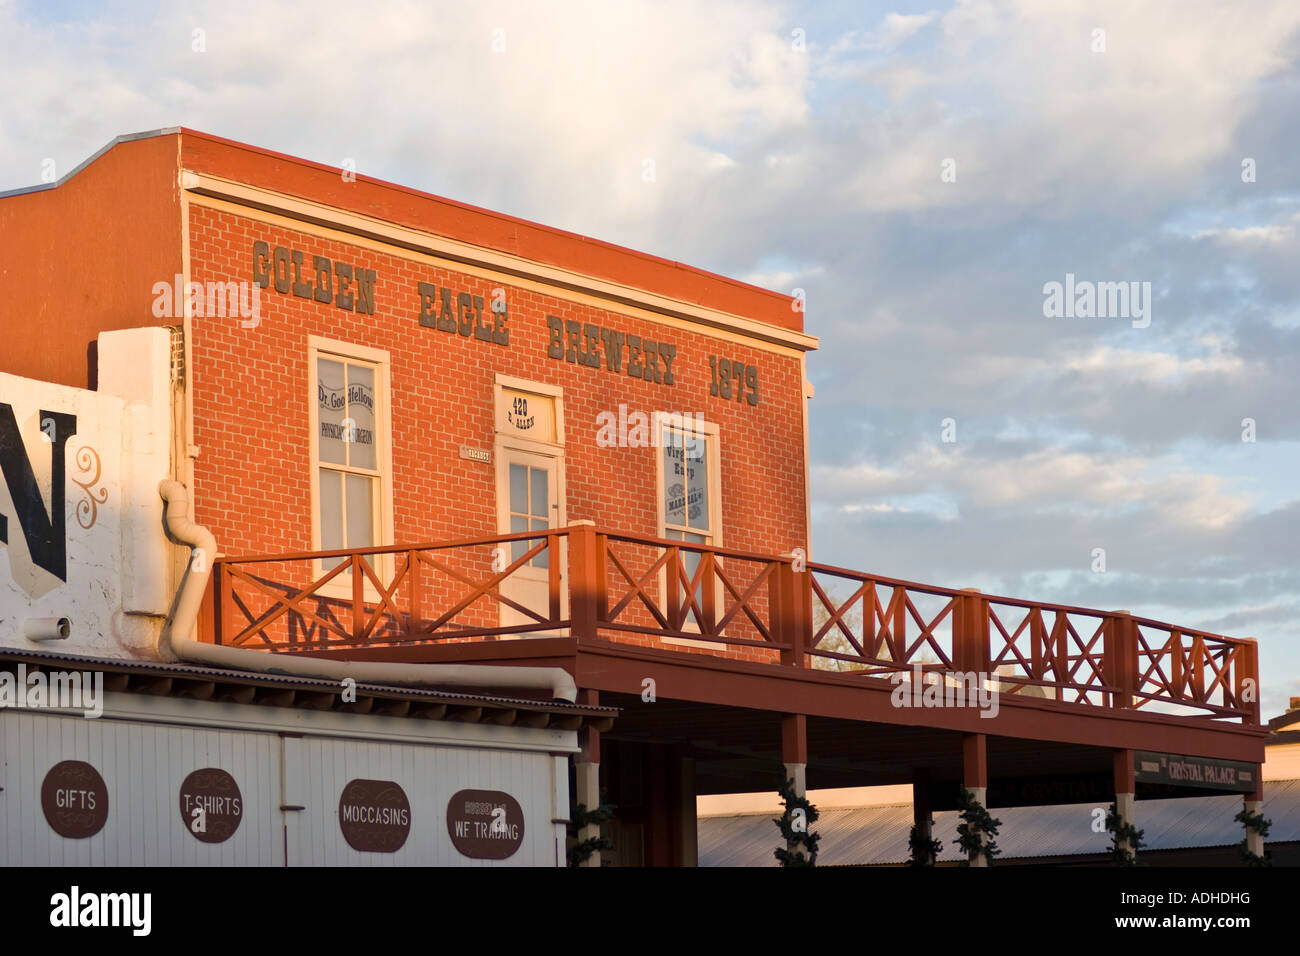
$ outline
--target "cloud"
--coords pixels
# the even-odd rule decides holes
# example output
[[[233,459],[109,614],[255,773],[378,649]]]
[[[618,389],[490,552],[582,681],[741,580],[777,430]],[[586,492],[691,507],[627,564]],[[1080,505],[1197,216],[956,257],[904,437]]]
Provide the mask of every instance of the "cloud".
[[[336,165],[351,157],[359,171],[683,261],[769,287],[806,289],[808,328],[825,346],[809,359],[817,559],[935,583],[994,587],[1068,603],[1164,609],[1172,620],[1203,619],[1258,635],[1271,674],[1300,673],[1300,636],[1279,611],[1300,602],[1300,511],[1291,479],[1300,465],[1300,240],[1297,233],[1300,6],[1290,2],[1133,4],[1122,0],[968,0],[906,11],[740,0],[445,4],[377,1],[366,8],[325,0],[305,12],[266,0],[65,14],[60,7],[0,2],[0,31],[18,41],[5,57],[7,98],[0,105],[0,189],[35,184],[47,157],[64,173],[118,133],[181,124]],[[1140,331],[1126,321],[1044,319],[1041,286],[1068,273],[1097,281],[1152,282],[1152,325]],[[1107,548],[1108,573],[1089,571],[1092,548]],[[937,440],[943,418],[957,421],[957,445]],[[1244,418],[1258,421],[1258,443],[1241,442]],[[1245,157],[1258,168],[1254,183],[1241,179]],[[805,50],[790,42],[797,25],[807,29]],[[942,180],[944,159],[955,161],[956,181]]]

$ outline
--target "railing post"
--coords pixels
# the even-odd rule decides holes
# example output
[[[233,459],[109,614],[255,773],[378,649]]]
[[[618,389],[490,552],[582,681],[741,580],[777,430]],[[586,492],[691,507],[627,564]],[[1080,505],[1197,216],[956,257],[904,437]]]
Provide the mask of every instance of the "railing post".
[[[978,588],[966,588],[955,599],[953,623],[953,667],[956,672],[983,675],[980,681],[987,680],[990,667],[989,603]]]
[[[561,536],[557,533],[552,533],[547,535],[548,618],[552,623],[557,622],[563,617],[562,606],[563,571],[561,557]]]
[[[212,571],[200,606],[198,626],[199,630],[199,640],[206,643],[216,644],[220,643],[219,609],[220,605],[218,598],[222,568],[221,564],[214,561]]]
[[[1035,607],[1029,611],[1030,618],[1029,625],[1031,640],[1031,677],[1036,680],[1046,680],[1046,663],[1048,656],[1048,648],[1046,644],[1046,631],[1040,608]]]
[[[711,551],[701,552],[699,573],[701,585],[701,619],[698,623],[702,634],[713,635],[716,629],[718,617],[716,604],[717,586],[715,567],[715,554]]]
[[[220,572],[216,602],[215,626],[217,643],[224,644],[236,637],[239,629],[233,592],[233,582],[232,577],[223,564],[218,564],[215,569]]]
[[[569,522],[569,566],[568,570],[569,604],[572,634],[579,640],[591,639],[596,636],[598,616],[597,611],[600,580],[605,568],[597,566],[597,545],[594,521],[582,519]]]
[[[410,603],[408,619],[408,627],[412,626],[423,617],[423,596],[421,588],[421,576],[419,554],[418,550],[408,550],[408,577],[410,584]]]
[[[1106,617],[1104,639],[1105,680],[1108,684],[1119,689],[1111,695],[1111,706],[1117,708],[1132,708],[1137,687],[1138,661],[1136,624],[1128,610],[1119,610]]]
[[[1180,701],[1186,693],[1186,680],[1184,670],[1182,635],[1181,631],[1175,630],[1171,632],[1168,644],[1170,651],[1170,659],[1169,676],[1171,688],[1171,695]]]
[[[361,557],[354,553],[350,560],[350,567],[352,578],[352,631],[353,641],[359,644],[362,640],[365,596],[364,591],[364,581],[361,569]]]
[[[772,630],[778,642],[790,647],[781,650],[781,665],[804,668],[808,629],[811,623],[811,594],[806,579],[808,571],[796,572],[793,568],[794,554],[784,554],[777,562],[774,574],[774,585],[771,604]]]
[[[1255,726],[1261,724],[1260,711],[1260,694],[1258,664],[1258,646],[1255,638],[1246,638],[1238,645],[1233,666],[1234,696],[1237,707],[1246,711],[1247,715],[1242,722],[1248,725]],[[1242,700],[1248,689],[1252,700]]]
[[[1056,688],[1056,699],[1064,701],[1066,690],[1065,684],[1069,681],[1069,621],[1065,612],[1058,610],[1055,616],[1049,641],[1051,648],[1054,681],[1062,686]]]
[[[680,550],[674,546],[667,549],[665,561],[665,575],[667,582],[665,597],[666,601],[665,608],[667,620],[670,628],[677,631],[682,630],[683,587],[681,580]],[[689,606],[689,597],[686,602]]]
[[[906,588],[900,585],[895,586],[891,595],[887,614],[889,621],[891,660],[905,666],[907,662],[907,652],[906,625],[907,621],[906,596]]]

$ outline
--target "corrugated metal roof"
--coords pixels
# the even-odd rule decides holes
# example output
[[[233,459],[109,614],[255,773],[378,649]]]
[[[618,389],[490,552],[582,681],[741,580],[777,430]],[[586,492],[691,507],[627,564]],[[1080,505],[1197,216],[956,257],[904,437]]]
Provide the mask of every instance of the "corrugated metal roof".
[[[876,865],[904,863],[908,857],[908,838],[913,818],[910,804],[822,811],[812,830],[821,834],[818,865]],[[1002,822],[997,841],[1001,857],[1020,858],[1109,853],[1110,834],[1093,832],[1094,804],[1041,807],[993,808],[991,814]],[[1136,824],[1143,832],[1144,850],[1158,850],[1236,845],[1243,839],[1243,828],[1233,819],[1243,806],[1239,794],[1139,801],[1136,805]],[[699,861],[702,866],[776,866],[773,853],[780,839],[771,813],[706,817],[699,820]],[[1263,814],[1272,821],[1268,843],[1300,841],[1300,779],[1266,782]],[[963,855],[955,848],[957,815],[956,811],[935,812],[934,838],[943,842],[939,860],[957,862]]]
[[[0,647],[0,660],[63,665],[75,670],[100,670],[110,672],[134,672],[199,680],[224,681],[272,687],[338,692],[338,681],[273,672],[248,671],[212,666],[123,658],[103,658],[39,650]],[[506,697],[497,695],[465,693],[392,684],[383,684],[357,681],[356,686],[360,695],[532,710],[604,717],[617,715],[618,708],[564,701]]]

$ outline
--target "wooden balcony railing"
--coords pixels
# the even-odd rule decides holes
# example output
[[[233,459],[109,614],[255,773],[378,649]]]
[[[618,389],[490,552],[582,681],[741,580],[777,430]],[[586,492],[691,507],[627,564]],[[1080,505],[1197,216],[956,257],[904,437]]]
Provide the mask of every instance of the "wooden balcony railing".
[[[1111,611],[1057,605],[935,587],[777,556],[601,531],[583,521],[567,528],[436,544],[252,557],[218,558],[201,623],[207,640],[283,653],[404,644],[499,640],[528,635],[571,635],[579,642],[614,641],[737,658],[779,667],[817,669],[869,680],[912,671],[977,676],[984,687],[1057,706],[1138,709],[1259,725],[1258,657],[1255,643]]]

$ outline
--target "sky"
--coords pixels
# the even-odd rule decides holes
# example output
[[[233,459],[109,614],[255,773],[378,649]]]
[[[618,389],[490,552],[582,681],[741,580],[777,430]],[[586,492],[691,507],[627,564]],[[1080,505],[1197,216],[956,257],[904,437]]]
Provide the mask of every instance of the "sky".
[[[814,560],[927,583],[1135,613],[1260,642],[1264,716],[1277,715],[1300,685],[1300,188],[1300,3],[1275,2],[1013,0],[921,3],[641,2],[395,3],[83,3],[0,0],[0,34],[10,39],[0,69],[0,190],[37,184],[51,166],[60,177],[118,134],[181,125],[337,166],[617,243],[806,298],[806,329],[823,343],[810,357]],[[1048,307],[1052,283],[1135,283],[1127,311],[1116,298],[1097,317]]]

